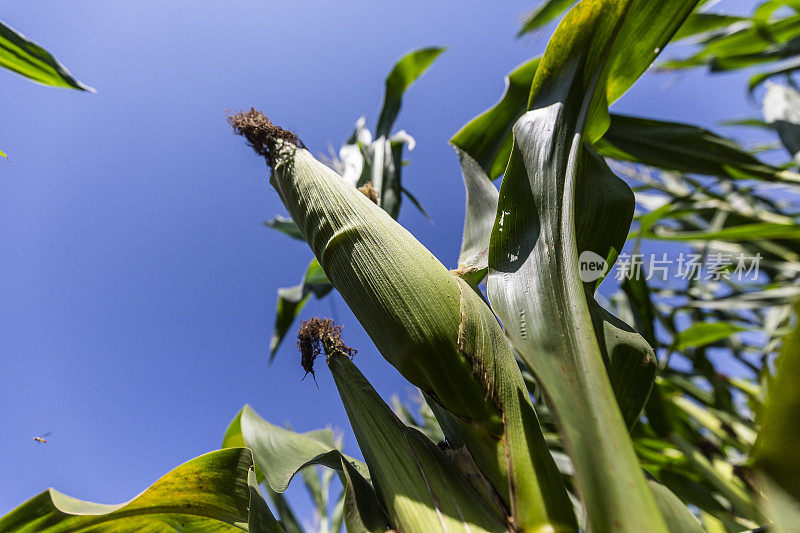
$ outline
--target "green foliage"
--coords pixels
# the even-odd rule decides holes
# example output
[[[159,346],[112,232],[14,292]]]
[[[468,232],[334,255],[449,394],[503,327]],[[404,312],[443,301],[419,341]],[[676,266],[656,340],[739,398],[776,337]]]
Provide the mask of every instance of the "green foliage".
[[[205,454],[176,468],[131,501],[117,505],[107,505],[77,500],[51,489],[31,499],[0,519],[0,530],[9,533],[38,532],[55,533],[71,531],[189,531],[243,531],[275,533],[282,531],[261,497],[251,471],[252,453],[244,448],[232,448]]]
[[[466,189],[466,213],[458,266],[451,272],[396,220],[404,194],[421,207],[401,184],[402,151],[414,142],[404,131],[391,135],[403,93],[443,50],[424,48],[402,58],[389,75],[375,139],[362,118],[329,168],[256,112],[230,117],[234,128],[270,157],[271,179],[292,218],[273,218],[267,225],[309,244],[315,256],[298,286],[279,290],[278,314],[271,348],[273,355],[312,294],[320,299],[336,287],[383,357],[421,392],[417,413],[396,399],[393,413],[357,368],[338,328],[329,321],[305,321],[297,338],[306,371],[320,358],[331,372],[365,462],[350,458],[329,429],[300,434],[271,424],[246,405],[227,429],[222,449],[181,466],[127,505],[105,506],[74,501],[53,491],[43,493],[0,520],[2,531],[67,530],[76,527],[115,531],[139,528],[199,530],[303,531],[284,492],[298,473],[313,500],[319,532],[446,531],[698,531],[794,530],[800,518],[800,464],[794,451],[800,419],[798,328],[784,341],[800,289],[797,161],[800,96],[790,86],[764,83],[763,119],[739,122],[776,132],[792,160],[772,166],[728,138],[695,126],[608,113],[610,108],[673,40],[694,40],[690,57],[660,63],[665,70],[707,66],[716,71],[765,66],[751,81],[750,90],[779,75],[791,80],[797,65],[798,2],[767,0],[748,16],[712,12],[713,2],[629,0],[549,0],[530,13],[520,33],[541,28],[576,4],[561,20],[543,56],[525,62],[510,73],[501,101],[466,124],[453,138]],[[704,260],[723,254],[742,254],[760,259],[760,276],[747,280],[724,275],[681,281],[628,277],[613,291],[598,292],[599,280],[581,280],[577,258],[589,251],[612,266],[629,241],[635,251],[665,239]],[[263,483],[279,524],[258,491]],[[214,482],[200,484],[190,479],[198,470]],[[331,499],[334,478],[343,488]]]
[[[29,40],[23,35],[0,21],[0,66],[17,73],[41,84],[55,86],[71,88],[86,91],[95,91],[91,87],[87,86],[75,79],[61,63],[43,48]]]

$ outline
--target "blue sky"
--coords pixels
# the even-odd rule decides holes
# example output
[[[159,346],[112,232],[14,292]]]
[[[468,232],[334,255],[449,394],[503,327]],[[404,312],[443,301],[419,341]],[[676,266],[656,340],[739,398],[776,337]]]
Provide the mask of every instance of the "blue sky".
[[[433,216],[433,225],[407,204],[399,219],[448,266],[454,267],[460,245],[464,195],[457,159],[446,141],[460,126],[500,97],[505,72],[544,49],[547,34],[515,40],[520,18],[532,2],[508,0],[499,7],[476,1],[337,2],[185,1],[5,0],[0,18],[55,54],[82,81],[98,89],[97,95],[39,86],[5,71],[0,72],[0,146],[14,163],[0,162],[0,407],[0,515],[50,486],[75,497],[112,504],[129,499],[176,465],[218,447],[227,424],[245,402],[270,421],[304,431],[330,425],[343,430],[347,451],[358,455],[332,380],[323,366],[317,373],[318,389],[303,374],[292,338],[284,343],[273,366],[266,365],[278,287],[296,284],[312,254],[305,245],[260,225],[283,210],[276,193],[268,187],[265,166],[225,124],[225,110],[257,106],[278,124],[296,131],[314,154],[345,141],[360,114],[374,127],[386,74],[402,53],[421,46],[444,45],[450,47],[407,95],[397,124],[417,139],[404,180]],[[745,96],[746,74],[710,77],[700,72],[687,75],[648,75],[613,108],[618,111],[716,126],[720,120],[756,115],[759,109]],[[309,304],[302,316],[329,315],[343,325],[345,341],[360,350],[355,362],[384,397],[409,394],[411,387],[381,358],[339,297]],[[749,11],[750,2],[729,0],[720,6]],[[37,445],[31,437],[52,431],[48,445]]]

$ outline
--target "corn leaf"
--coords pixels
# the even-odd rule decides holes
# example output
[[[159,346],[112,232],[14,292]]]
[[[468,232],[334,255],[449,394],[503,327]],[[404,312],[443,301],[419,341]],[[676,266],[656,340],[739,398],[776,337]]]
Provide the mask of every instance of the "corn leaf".
[[[291,219],[280,216],[276,216],[271,219],[264,222],[264,225],[285,234],[286,235],[295,239],[302,240],[302,236],[294,223]]]
[[[29,40],[23,35],[0,21],[0,66],[17,73],[39,83],[46,85],[65,87],[94,92],[94,89],[76,80],[60,62],[49,53],[38,45]]]
[[[695,12],[690,15],[673,38],[674,41],[685,39],[690,37],[701,38],[706,34],[728,27],[735,23],[740,23],[748,20],[745,17],[735,16],[711,12]]]
[[[794,14],[769,22],[753,18],[750,24],[732,26],[730,32],[723,32],[704,43],[698,52],[687,58],[668,61],[661,64],[660,68],[668,70],[684,69],[702,66],[708,66],[713,73],[743,68],[769,62],[798,54],[798,36],[800,36],[800,15]]]
[[[648,480],[648,484],[653,492],[660,511],[665,520],[670,531],[690,533],[702,533],[703,529],[698,521],[681,499],[665,486],[652,480]]]
[[[675,349],[681,352],[689,348],[695,348],[705,346],[726,339],[739,332],[746,330],[745,328],[722,322],[715,322],[713,323],[695,323],[688,328],[680,332],[674,341]]]
[[[457,273],[475,285],[482,281],[488,267],[488,252],[489,240],[497,210],[499,192],[479,164],[466,153],[456,148],[459,156],[466,193],[466,208],[461,251],[458,262]]]
[[[752,93],[763,83],[770,78],[778,76],[786,76],[800,70],[800,57],[795,57],[781,63],[779,67],[757,74],[751,77],[748,84],[748,91]]]
[[[460,152],[466,154],[479,164],[490,179],[494,179],[504,172],[511,149],[512,139],[512,127],[519,117],[525,112],[532,82],[541,58],[534,58],[518,66],[505,77],[506,88],[499,102],[470,121],[455,134],[450,141]]]
[[[400,109],[404,92],[428,69],[433,62],[445,49],[441,47],[429,47],[413,51],[402,57],[395,65],[386,79],[384,98],[376,129],[376,137],[388,137],[391,133],[392,128]]]
[[[300,284],[292,287],[278,289],[278,300],[274,330],[270,343],[270,360],[274,359],[276,352],[287,333],[312,294],[317,298],[321,298],[328,294],[333,288],[316,259],[312,259]]]
[[[647,239],[677,241],[703,241],[710,240],[733,241],[750,241],[766,239],[782,240],[800,238],[800,225],[765,222],[759,223],[743,224],[719,229],[676,231],[659,228],[643,233],[634,232],[630,236],[641,236]]]
[[[574,228],[615,227],[621,215],[596,202],[575,206],[578,188],[594,188],[608,202],[633,201],[631,190],[622,194],[607,168],[597,176],[596,172],[604,162],[585,147],[582,140],[595,141],[605,130],[608,103],[622,94],[649,65],[697,2],[609,2],[585,0],[576,6],[559,25],[537,69],[532,86],[528,112],[514,126],[514,146],[500,191],[498,214],[490,244],[488,295],[510,338],[528,366],[534,370],[551,401],[576,470],[576,479],[588,517],[590,529],[601,531],[666,531],[666,526],[642,474],[606,371],[596,321],[590,311],[595,305],[577,273],[578,242],[610,250],[621,236],[604,231],[603,242],[589,242]],[[615,471],[614,483],[608,484],[607,472]],[[639,354],[640,360],[647,360],[647,352]],[[561,333],[556,339],[551,333],[556,329]]]
[[[604,156],[623,161],[638,162],[671,170],[739,179],[751,178],[772,181],[797,182],[800,177],[796,173],[780,169],[764,163],[731,141],[702,128],[686,124],[611,114],[608,131],[594,146]],[[459,150],[474,159],[492,180],[504,172],[511,150],[511,127],[526,110],[530,87],[541,58],[534,58],[513,70],[506,78],[507,88],[500,101],[494,106],[473,119],[454,135],[450,142]],[[466,177],[468,169],[461,169]]]
[[[554,20],[571,7],[578,0],[545,0],[538,8],[530,12],[525,18],[521,29],[517,35],[520,36],[537,30]]]
[[[48,533],[75,531],[235,531],[251,531],[278,533],[282,530],[270,512],[249,475],[252,458],[250,451],[243,448],[232,448],[208,453],[183,464],[164,476],[133,500],[119,505],[108,505],[76,500],[51,488],[18,507],[0,519],[0,530],[9,533],[37,532]]]
[[[410,533],[498,531],[506,530],[507,526],[500,510],[481,497],[438,447],[418,431],[404,425],[383,401],[347,356],[332,353],[327,360],[357,440],[372,474],[374,483],[394,525],[400,530]]]
[[[335,444],[332,432],[328,429],[301,434],[268,423],[246,404],[232,422],[225,434],[223,446],[246,446],[252,450],[259,478],[265,481],[269,490],[279,494],[285,492],[294,476],[305,469],[312,470],[314,465],[325,466],[338,472],[346,493],[345,523],[360,531],[385,531],[385,517],[369,480],[370,476],[366,465],[341,453]],[[318,495],[317,500],[323,499]]]
[[[635,162],[676,171],[726,177],[734,179],[752,178],[768,181],[800,182],[800,175],[765,164],[733,142],[702,128],[685,124],[620,115],[612,115],[609,130],[594,147],[603,155],[617,160]]]
[[[800,389],[797,385],[800,381],[800,327],[795,327],[791,334],[786,338],[780,355],[775,364],[775,377],[768,382],[766,400],[760,414],[761,429],[751,454],[754,468],[770,480],[789,497],[795,500],[794,505],[800,505],[800,458],[796,452],[797,443],[800,439]]]

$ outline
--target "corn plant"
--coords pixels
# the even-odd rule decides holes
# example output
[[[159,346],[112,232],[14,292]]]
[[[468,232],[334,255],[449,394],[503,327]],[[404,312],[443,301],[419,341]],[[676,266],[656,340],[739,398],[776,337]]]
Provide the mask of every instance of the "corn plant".
[[[300,364],[312,377],[322,361],[333,376],[363,460],[348,455],[330,429],[299,433],[271,424],[245,405],[224,434],[223,447],[176,468],[132,501],[114,507],[79,501],[50,489],[0,519],[0,531],[303,531],[302,523],[283,494],[299,472],[318,511],[311,530],[352,532],[559,531],[795,531],[800,523],[800,464],[796,452],[800,414],[800,327],[792,331],[791,310],[798,291],[797,209],[768,191],[777,186],[791,193],[800,181],[792,163],[775,167],[727,139],[696,126],[609,113],[609,105],[622,96],[673,40],[697,39],[694,56],[660,63],[665,70],[710,65],[713,70],[741,68],[790,57],[800,26],[781,6],[797,10],[796,3],[766,1],[749,17],[720,16],[696,0],[549,0],[526,19],[522,34],[540,27],[566,11],[544,53],[511,71],[501,101],[466,124],[451,140],[462,167],[467,207],[459,262],[450,270],[396,221],[403,194],[419,205],[401,184],[402,152],[413,141],[403,132],[391,135],[403,93],[442,51],[425,48],[403,57],[391,72],[374,138],[362,119],[351,138],[328,165],[312,156],[299,138],[254,109],[232,115],[228,122],[268,164],[270,180],[291,217],[273,219],[269,225],[306,242],[315,256],[300,285],[280,292],[272,356],[311,296],[339,292],[382,356],[421,392],[416,410],[396,399],[393,411],[361,373],[340,327],[324,317],[304,320],[297,331]],[[670,239],[706,255],[722,249],[761,253],[768,259],[758,283],[658,284],[631,277],[609,299],[597,291],[603,277],[586,282],[579,274],[578,258],[588,251],[612,265],[626,246]],[[763,119],[739,123],[773,129],[795,159],[800,94],[768,84]],[[719,346],[752,371],[750,379],[726,374],[708,353]],[[753,76],[753,90],[769,78],[791,75],[792,63]],[[758,331],[762,343],[738,335]],[[331,499],[334,476],[343,488]],[[682,357],[689,369],[671,363]]]

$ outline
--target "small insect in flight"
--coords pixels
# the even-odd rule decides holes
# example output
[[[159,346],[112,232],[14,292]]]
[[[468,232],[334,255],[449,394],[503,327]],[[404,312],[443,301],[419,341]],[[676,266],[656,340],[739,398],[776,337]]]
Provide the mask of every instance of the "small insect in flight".
[[[45,444],[49,441],[47,441],[47,437],[52,433],[48,432],[48,433],[38,436],[33,437],[33,440],[41,444]]]

